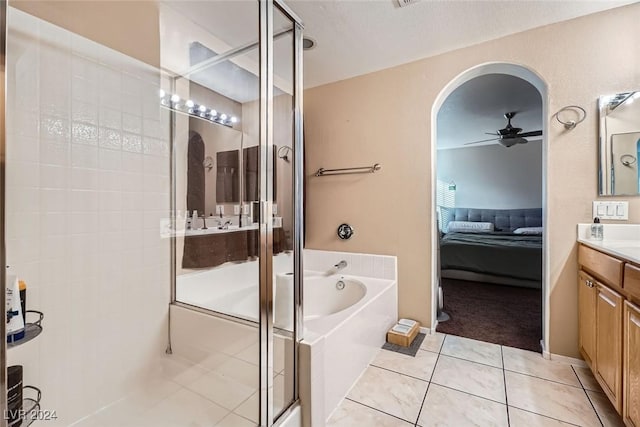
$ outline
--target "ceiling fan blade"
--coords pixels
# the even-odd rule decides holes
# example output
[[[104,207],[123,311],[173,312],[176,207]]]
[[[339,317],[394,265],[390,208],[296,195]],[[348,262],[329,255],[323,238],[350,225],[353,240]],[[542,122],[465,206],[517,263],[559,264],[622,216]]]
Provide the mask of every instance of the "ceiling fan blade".
[[[499,138],[494,138],[482,140],[471,142],[463,144],[464,145],[469,145],[476,144],[484,142],[492,141],[502,139],[498,137]]]
[[[536,131],[526,132],[518,134],[517,136],[520,137],[527,138],[525,137],[541,136],[542,134],[542,130],[538,130]]]

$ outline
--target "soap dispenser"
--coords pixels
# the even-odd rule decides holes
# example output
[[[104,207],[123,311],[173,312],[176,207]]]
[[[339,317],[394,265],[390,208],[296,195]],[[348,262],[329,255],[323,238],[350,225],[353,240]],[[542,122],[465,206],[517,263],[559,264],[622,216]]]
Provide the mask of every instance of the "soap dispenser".
[[[590,238],[593,240],[603,241],[603,226],[600,222],[600,218],[596,217],[595,216],[593,224],[591,225],[590,234]]]

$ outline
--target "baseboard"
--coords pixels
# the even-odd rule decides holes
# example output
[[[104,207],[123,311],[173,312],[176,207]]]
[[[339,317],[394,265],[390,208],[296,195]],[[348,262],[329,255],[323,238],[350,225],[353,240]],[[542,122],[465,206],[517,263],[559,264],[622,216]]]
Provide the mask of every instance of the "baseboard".
[[[428,335],[432,335],[436,333],[437,321],[436,319],[436,323],[434,327],[433,328],[421,327],[420,328],[420,333],[422,333]]]
[[[544,358],[548,358],[553,361],[569,364],[580,367],[588,367],[585,361],[581,359],[546,352],[550,357],[546,357],[543,353]]]

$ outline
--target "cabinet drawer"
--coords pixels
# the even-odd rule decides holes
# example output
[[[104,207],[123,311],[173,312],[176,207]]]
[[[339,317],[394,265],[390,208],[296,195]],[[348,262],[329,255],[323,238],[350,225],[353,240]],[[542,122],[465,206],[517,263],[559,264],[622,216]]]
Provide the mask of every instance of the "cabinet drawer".
[[[626,263],[624,269],[624,276],[623,289],[628,292],[631,296],[640,300],[640,268],[631,264]]]
[[[579,264],[586,270],[599,278],[600,280],[606,284],[617,287],[622,287],[623,262],[617,259],[602,253],[583,245],[580,245],[578,255]]]

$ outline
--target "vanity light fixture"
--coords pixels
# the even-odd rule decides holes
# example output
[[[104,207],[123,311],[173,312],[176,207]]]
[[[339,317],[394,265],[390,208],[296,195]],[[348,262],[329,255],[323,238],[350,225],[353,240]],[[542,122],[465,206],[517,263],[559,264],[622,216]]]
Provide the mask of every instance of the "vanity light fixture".
[[[205,105],[197,103],[190,99],[187,99],[184,104],[180,104],[181,97],[176,94],[167,94],[162,88],[158,92],[160,99],[160,104],[175,111],[181,112],[208,120],[215,123],[221,124],[228,127],[232,127],[234,123],[239,123],[239,119],[235,116],[230,116],[224,113],[220,113],[214,109],[208,109]]]

